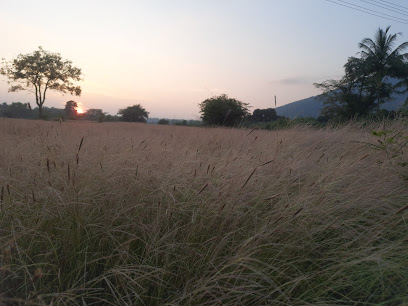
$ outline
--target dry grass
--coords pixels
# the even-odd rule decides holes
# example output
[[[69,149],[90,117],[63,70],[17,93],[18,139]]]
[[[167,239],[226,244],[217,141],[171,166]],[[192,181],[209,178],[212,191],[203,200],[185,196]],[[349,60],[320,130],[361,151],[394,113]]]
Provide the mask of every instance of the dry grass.
[[[0,119],[0,303],[33,305],[120,304],[160,305],[269,304],[279,305],[374,304],[408,304],[408,241],[407,210],[400,210],[408,204],[408,186],[382,152],[372,150],[354,141],[376,142],[369,132],[377,126],[358,128],[352,125],[337,129],[316,130],[301,128],[272,132],[258,130],[212,129],[120,123],[48,122]],[[394,122],[390,129],[403,130],[402,122]]]

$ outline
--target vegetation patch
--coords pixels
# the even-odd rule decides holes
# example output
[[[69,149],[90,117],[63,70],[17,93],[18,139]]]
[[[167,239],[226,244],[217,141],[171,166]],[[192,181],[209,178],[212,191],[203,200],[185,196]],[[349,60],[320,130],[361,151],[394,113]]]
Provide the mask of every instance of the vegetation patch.
[[[0,303],[36,305],[53,304],[159,305],[270,304],[280,305],[375,304],[408,304],[407,213],[407,182],[396,170],[397,160],[386,157],[398,145],[398,163],[406,163],[406,126],[402,120],[384,124],[350,124],[335,128],[317,129],[299,126],[277,131],[149,125],[138,123],[55,122],[0,119]],[[375,144],[380,150],[373,150],[367,143]],[[402,131],[396,136],[392,133],[378,131]],[[386,141],[384,148],[377,140]]]

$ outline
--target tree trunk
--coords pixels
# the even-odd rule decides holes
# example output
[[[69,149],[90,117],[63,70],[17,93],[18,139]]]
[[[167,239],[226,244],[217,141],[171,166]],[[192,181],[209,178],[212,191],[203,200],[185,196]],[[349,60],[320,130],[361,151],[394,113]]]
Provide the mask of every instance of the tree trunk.
[[[38,105],[39,113],[39,119],[43,119],[43,113],[42,110],[43,112],[42,105],[41,104]]]

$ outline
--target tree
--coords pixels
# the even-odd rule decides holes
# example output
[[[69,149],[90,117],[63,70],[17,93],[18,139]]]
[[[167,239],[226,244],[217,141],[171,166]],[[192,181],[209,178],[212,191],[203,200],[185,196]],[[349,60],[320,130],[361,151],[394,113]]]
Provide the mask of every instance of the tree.
[[[355,116],[364,116],[377,112],[379,115],[381,105],[389,100],[394,92],[400,92],[399,89],[407,86],[408,61],[408,54],[403,52],[408,46],[408,42],[404,42],[393,50],[398,34],[388,34],[390,27],[385,30],[379,28],[373,39],[369,38],[364,38],[359,45],[361,50],[360,57],[350,57],[344,66],[345,74],[340,80],[328,80],[322,83],[315,83],[314,85],[323,91],[322,98],[325,105],[320,116],[328,118],[348,119]],[[397,79],[397,83],[392,84],[391,79]]]
[[[78,107],[77,103],[75,101],[69,100],[71,101],[67,101],[65,106],[64,111],[66,115],[66,118],[71,119],[76,119],[78,115],[77,109]]]
[[[149,113],[139,104],[131,106],[130,106],[124,109],[120,109],[117,115],[121,115],[123,121],[132,122],[141,122],[145,123],[147,121]]]
[[[345,74],[341,80],[328,80],[319,84],[315,84],[316,87],[321,89],[325,92],[319,97],[322,98],[324,103],[324,107],[320,115],[322,118],[331,119],[346,120],[356,116],[366,116],[376,108],[376,92],[375,85],[371,81],[365,70],[364,62],[359,59],[351,57],[344,66],[345,70]],[[389,91],[383,91],[381,97],[384,99],[389,97],[390,93]]]
[[[404,76],[400,73],[405,70],[403,67],[407,65],[408,53],[401,53],[408,48],[408,41],[401,44],[393,50],[398,35],[402,33],[394,34],[388,34],[390,27],[389,25],[384,32],[380,27],[374,36],[374,40],[370,38],[364,38],[359,45],[360,49],[362,49],[361,53],[362,59],[366,62],[368,73],[370,73],[373,81],[376,87],[376,96],[377,102],[376,104],[378,108],[384,102],[381,98],[381,93],[383,89],[384,82],[384,78],[391,77],[400,78]]]
[[[201,116],[202,120],[207,124],[212,125],[229,126],[233,126],[240,123],[245,117],[249,115],[248,109],[249,105],[248,103],[244,103],[233,98],[229,98],[226,94],[221,94],[223,95],[213,97],[205,100],[199,104]]]
[[[167,119],[160,119],[157,124],[162,125],[169,125],[169,120]]]
[[[94,120],[96,121],[103,122],[105,118],[105,114],[102,109],[88,109],[85,113],[85,118],[89,120]]]
[[[73,81],[81,81],[81,70],[73,66],[71,61],[62,59],[61,55],[57,53],[53,53],[46,51],[40,46],[39,49],[30,54],[21,54],[11,61],[3,61],[0,73],[8,78],[11,85],[9,92],[15,92],[25,90],[35,93],[36,103],[39,109],[39,116],[43,119],[43,113],[42,111],[46,96],[48,90],[54,90],[63,93],[69,93],[72,95],[81,96],[81,88],[78,86],[74,86]]]
[[[252,113],[251,120],[254,122],[270,122],[278,119],[278,117],[275,109],[271,108],[266,108],[268,109],[258,109],[254,110],[253,115]]]

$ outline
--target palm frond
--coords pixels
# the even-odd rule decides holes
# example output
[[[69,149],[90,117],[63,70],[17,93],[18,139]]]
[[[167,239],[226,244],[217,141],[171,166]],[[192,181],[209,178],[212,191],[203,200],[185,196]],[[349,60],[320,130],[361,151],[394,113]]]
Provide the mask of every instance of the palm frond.
[[[400,53],[403,51],[408,48],[408,42],[405,42],[401,44],[396,48],[394,50],[390,55],[397,56],[395,55],[400,55],[404,56],[408,55],[408,53],[402,54]]]

